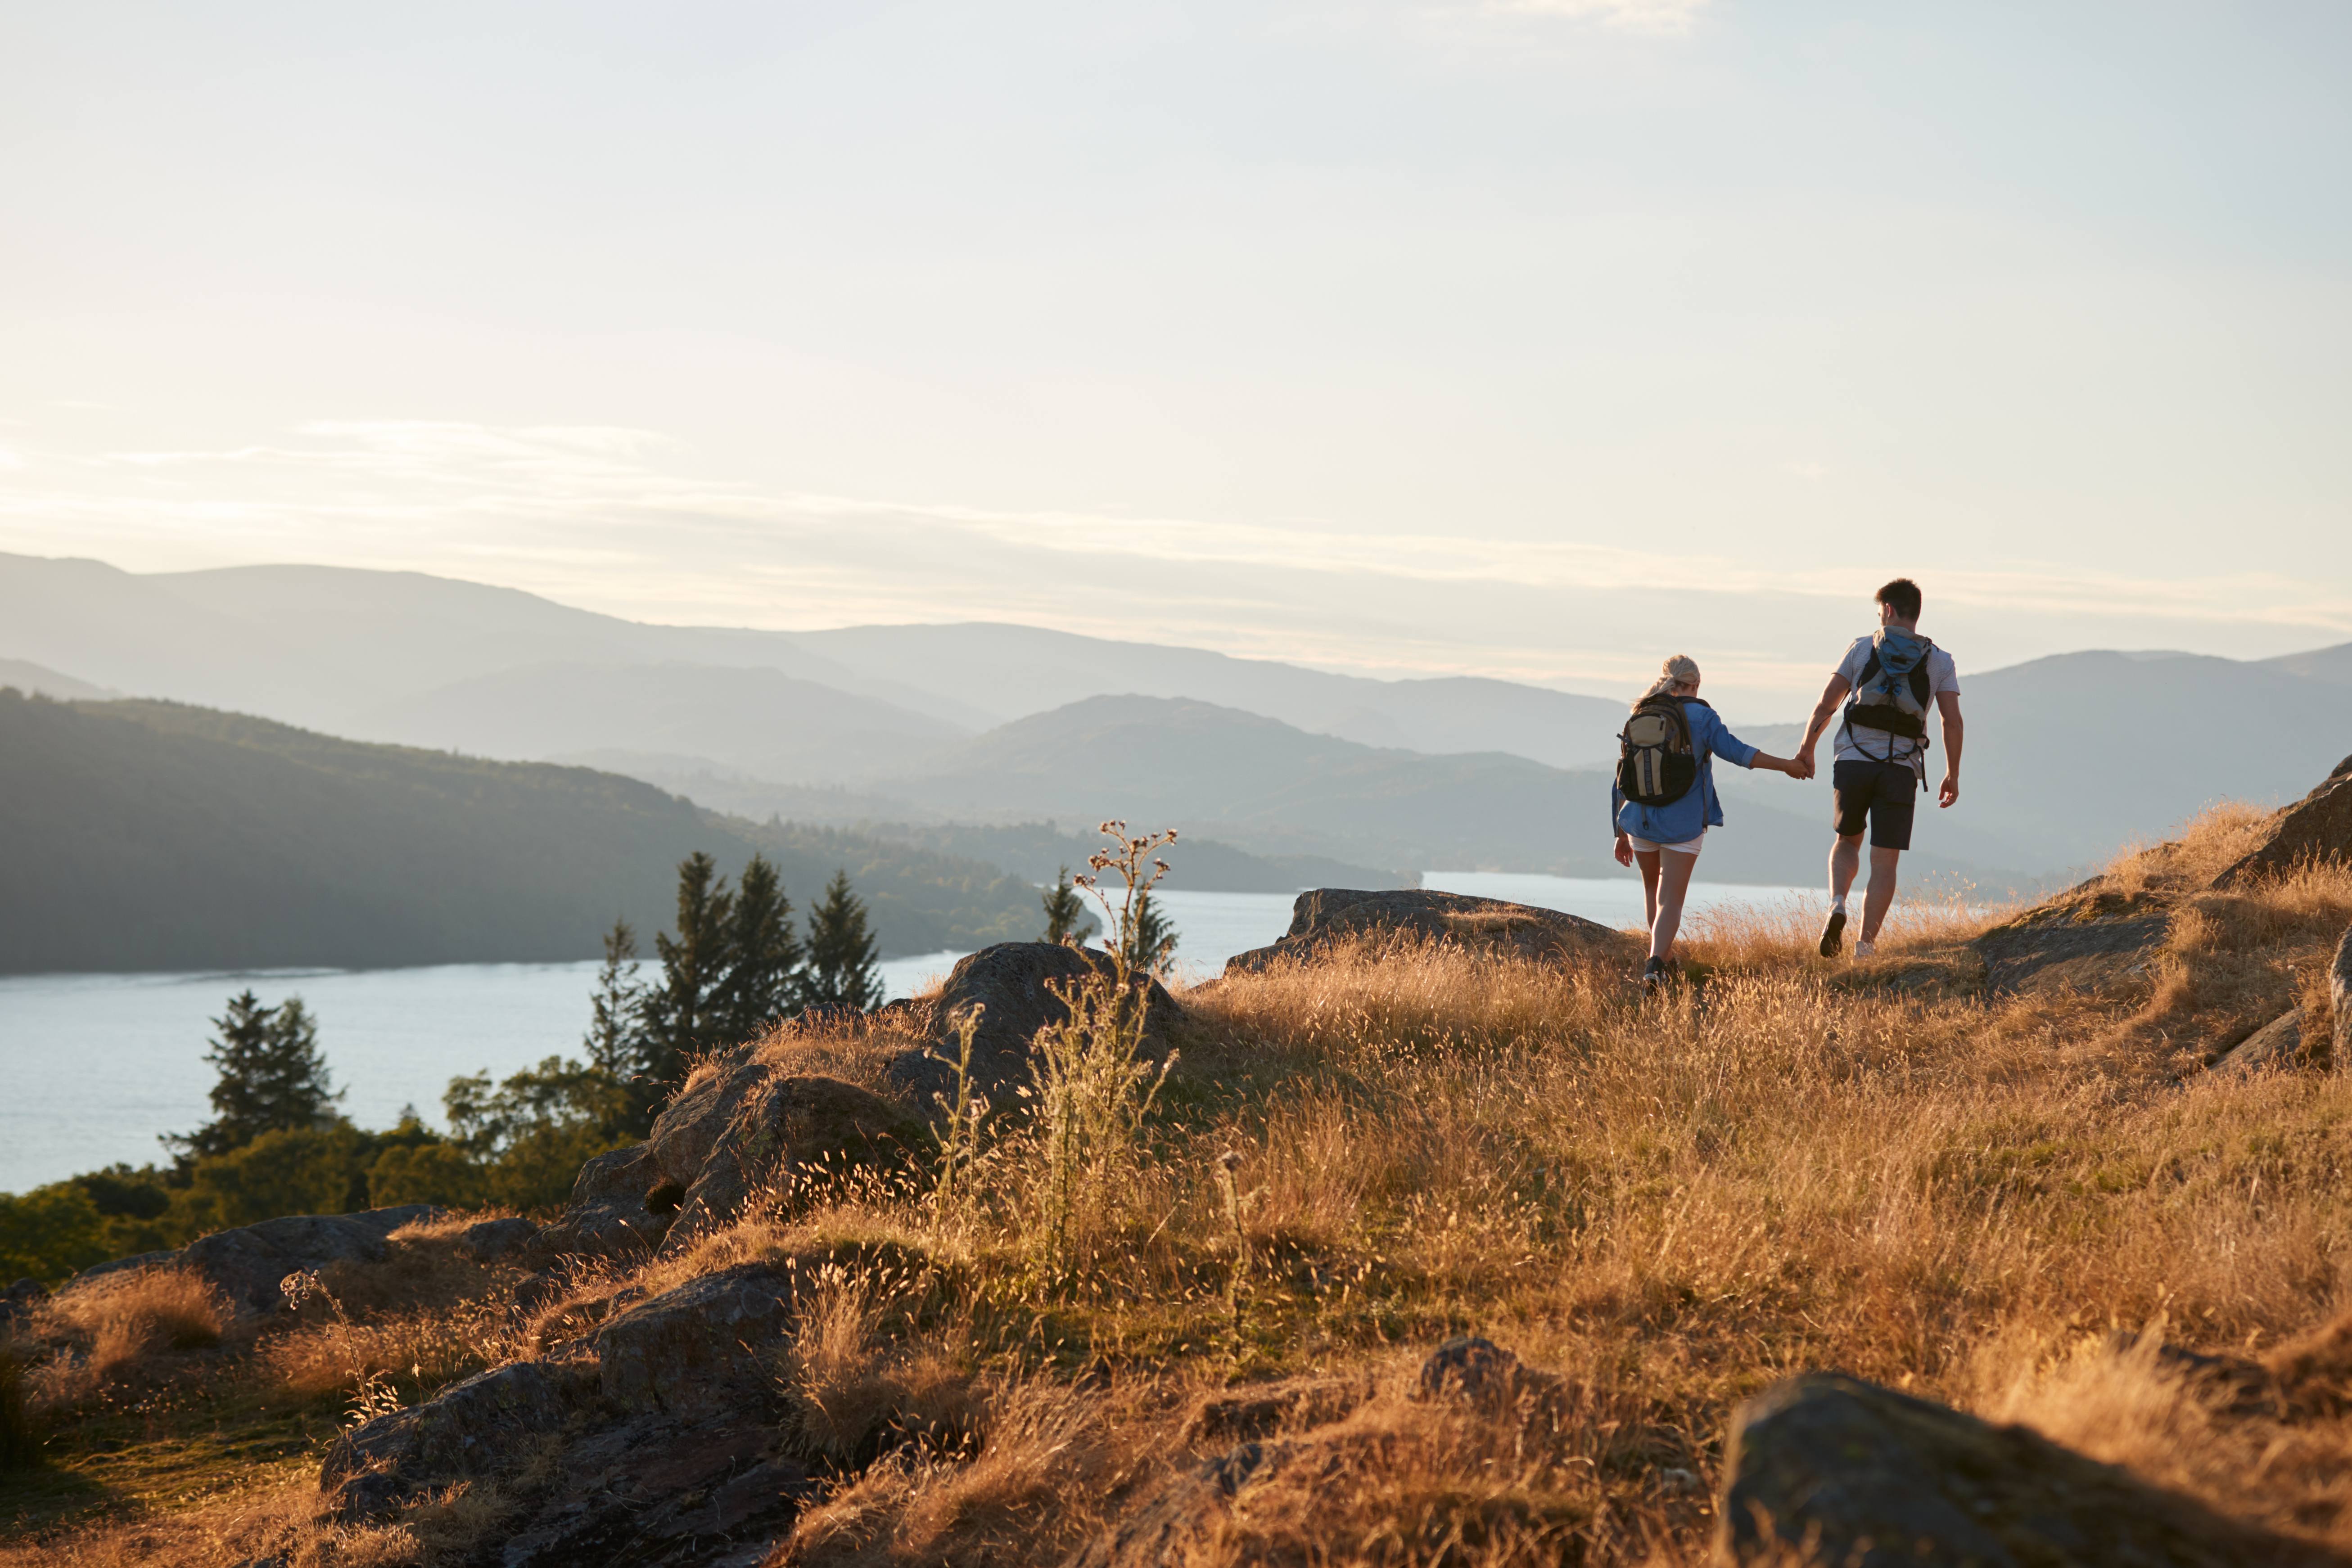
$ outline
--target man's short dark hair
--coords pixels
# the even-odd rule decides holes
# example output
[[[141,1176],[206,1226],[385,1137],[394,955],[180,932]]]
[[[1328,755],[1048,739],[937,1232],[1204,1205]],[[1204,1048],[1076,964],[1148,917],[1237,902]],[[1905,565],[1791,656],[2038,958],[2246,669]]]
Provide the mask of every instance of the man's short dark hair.
[[[1898,578],[1888,582],[1876,591],[1875,599],[1891,609],[1899,619],[1915,622],[1921,613],[1923,600],[1922,591],[1916,583],[1906,578]]]

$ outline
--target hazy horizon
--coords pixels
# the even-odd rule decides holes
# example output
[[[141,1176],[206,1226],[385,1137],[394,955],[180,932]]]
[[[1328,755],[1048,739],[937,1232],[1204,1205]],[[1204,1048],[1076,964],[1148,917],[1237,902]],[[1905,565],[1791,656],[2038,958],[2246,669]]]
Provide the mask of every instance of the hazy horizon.
[[[19,19],[0,98],[0,550],[96,557],[142,572],[279,560],[416,570],[509,586],[638,621],[785,628],[992,620],[1385,674],[1467,673],[1615,694],[1675,651],[1696,655],[1726,701],[1775,710],[1807,699],[1889,574],[1926,584],[1929,628],[1969,672],[2089,647],[2268,656],[2352,640],[2352,456],[2342,444],[2352,359],[2352,110],[2336,87],[2352,16],[2323,5],[1916,11],[1675,0],[967,7],[908,4],[628,8],[65,8]]]

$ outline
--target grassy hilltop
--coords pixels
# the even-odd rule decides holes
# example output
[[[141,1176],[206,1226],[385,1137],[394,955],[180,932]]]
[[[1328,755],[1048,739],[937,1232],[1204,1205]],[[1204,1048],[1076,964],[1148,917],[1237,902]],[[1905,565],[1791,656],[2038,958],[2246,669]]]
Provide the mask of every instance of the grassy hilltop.
[[[2298,1008],[2325,1029],[2324,963],[2352,916],[2352,868],[2320,866],[2219,891],[2210,882],[2263,831],[2260,814],[2225,807],[2053,907],[2068,922],[2116,908],[2156,923],[2152,949],[2055,985],[1993,994],[1972,943],[1993,918],[1909,907],[1869,965],[1824,964],[1807,928],[1748,918],[1701,925],[1691,987],[1644,1001],[1612,962],[1532,963],[1451,947],[1361,946],[1181,992],[1177,1063],[1133,1147],[1106,1152],[1084,1206],[1044,1245],[1043,1156],[1016,1136],[997,1146],[951,1205],[912,1185],[845,1185],[765,1210],[655,1263],[588,1269],[531,1314],[506,1314],[512,1269],[467,1264],[428,1224],[384,1268],[347,1281],[351,1322],[320,1312],[217,1349],[184,1349],[219,1333],[202,1303],[71,1292],[45,1309],[41,1333],[82,1353],[26,1374],[32,1405],[53,1417],[49,1468],[0,1487],[20,1542],[0,1563],[374,1564],[494,1561],[525,1479],[459,1484],[384,1523],[344,1524],[320,1513],[317,1463],[355,1392],[406,1402],[473,1368],[557,1348],[643,1295],[748,1260],[793,1259],[816,1282],[770,1364],[789,1412],[779,1430],[824,1482],[771,1563],[967,1565],[1057,1562],[1173,1468],[1224,1452],[1241,1429],[1337,1431],[1327,1465],[1274,1474],[1187,1563],[1694,1563],[1706,1560],[1726,1416],[1739,1399],[1791,1371],[1832,1366],[2043,1432],[2242,1520],[2352,1548],[2352,1337],[2333,1331],[2352,1232],[2352,1076],[2300,1071],[2224,1075],[2206,1064],[2260,1020]],[[1466,1330],[1564,1379],[1543,1411],[1473,1426],[1403,1390],[1431,1345]],[[912,1040],[905,1015],[772,1035],[741,1058],[882,1085],[873,1063]],[[2155,1354],[2158,1341],[2241,1357],[2275,1379],[2279,1399],[2252,1406]]]

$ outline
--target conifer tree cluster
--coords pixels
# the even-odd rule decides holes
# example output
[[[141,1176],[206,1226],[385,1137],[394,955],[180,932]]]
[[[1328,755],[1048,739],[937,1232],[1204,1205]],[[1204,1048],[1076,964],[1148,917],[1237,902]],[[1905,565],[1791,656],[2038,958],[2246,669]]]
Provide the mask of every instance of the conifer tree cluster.
[[[639,1103],[635,1119],[649,1124],[651,1105],[682,1078],[693,1057],[706,1051],[753,1038],[779,1021],[811,1012],[868,1011],[882,1001],[877,946],[864,904],[854,893],[845,871],[837,872],[809,915],[805,940],[793,929],[792,907],[776,871],[763,856],[754,855],[731,890],[709,855],[698,852],[680,864],[674,932],[655,936],[658,977],[640,983],[635,934],[622,922],[608,934],[585,1044],[591,1063],[631,1088]]]

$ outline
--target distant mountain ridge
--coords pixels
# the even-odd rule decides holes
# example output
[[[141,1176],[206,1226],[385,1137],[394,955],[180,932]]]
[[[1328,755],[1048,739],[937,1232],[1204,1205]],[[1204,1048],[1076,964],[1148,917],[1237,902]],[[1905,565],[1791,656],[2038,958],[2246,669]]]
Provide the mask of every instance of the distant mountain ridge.
[[[1433,870],[1505,870],[1595,877],[1624,875],[1611,859],[1608,769],[1560,770],[1500,752],[1434,757],[1307,734],[1272,719],[1183,698],[1095,697],[1003,727],[954,748],[929,776],[897,779],[893,789],[952,819],[1006,823],[1037,812],[1066,820],[1111,810],[1142,826],[1176,826],[1264,855],[1304,854]],[[1785,804],[1742,803],[1729,830],[1710,840],[1706,864],[1712,881],[1804,884],[1818,880],[1828,844],[1826,789],[1787,785]],[[1927,847],[1912,860],[1916,873],[2025,881],[1997,864],[1966,864]]]
[[[1236,759],[1226,779],[1184,773],[1206,794],[1157,797],[1183,821],[1230,824],[1254,853],[1320,853],[1349,862],[1405,865],[1400,855],[1455,846],[1417,870],[1453,869],[1463,853],[1520,869],[1566,862],[1549,847],[1566,822],[1538,809],[1540,787],[1506,788],[1496,756],[1570,773],[1612,762],[1623,704],[1507,682],[1461,678],[1380,681],[1211,653],[990,623],[857,627],[808,633],[642,625],[506,590],[422,575],[294,566],[134,576],[95,562],[0,555],[0,653],[118,690],[251,711],[332,732],[513,759],[585,758],[739,810],[887,821],[950,819],[977,797],[948,779],[962,757],[1035,798],[989,797],[991,820],[1093,820],[1104,802],[1070,807],[1049,751],[1019,765],[996,744],[1045,745],[1055,729],[1018,727],[1077,703],[1113,699],[1202,702],[1307,735],[1447,763],[1469,795],[1405,764],[1383,765],[1433,815],[1407,832],[1401,804],[1380,831],[1271,825],[1297,803],[1236,801],[1237,780],[1264,777]],[[2214,799],[2287,800],[2352,746],[2352,643],[2256,662],[2160,653],[2078,652],[1986,672],[1961,664],[1969,736],[1960,807],[1923,818],[1922,845],[1959,863],[2045,876],[2104,859],[2125,841],[2161,835]],[[1726,797],[1825,825],[1828,805],[1733,772]],[[1439,801],[1478,798],[1485,811],[1524,810],[1515,850],[1500,829],[1468,831]],[[1733,727],[1780,752],[1794,746],[1794,722]],[[1736,855],[1727,835],[1707,874],[1728,875]],[[1340,784],[1335,810],[1366,810]]]
[[[0,971],[134,970],[563,960],[592,957],[614,917],[629,918],[646,944],[671,918],[677,862],[696,850],[710,851],[730,875],[758,849],[780,865],[788,893],[803,908],[837,866],[848,869],[887,955],[917,954],[1034,935],[1041,920],[1034,889],[987,864],[846,833],[726,820],[635,780],[556,765],[500,763],[340,739],[246,716],[152,701],[62,704],[0,692]]]

